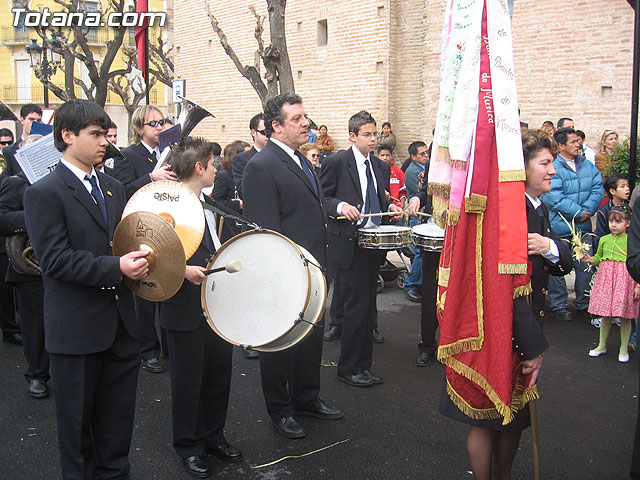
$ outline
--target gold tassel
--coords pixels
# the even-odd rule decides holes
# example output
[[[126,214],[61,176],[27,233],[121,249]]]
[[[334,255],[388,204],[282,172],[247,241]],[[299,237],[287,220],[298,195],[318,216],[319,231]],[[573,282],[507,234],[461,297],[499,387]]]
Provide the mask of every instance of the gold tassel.
[[[521,170],[513,170],[503,171],[499,172],[499,182],[506,182],[525,181],[526,177],[525,170],[523,169]]]
[[[470,197],[465,198],[465,212],[470,213],[483,213],[486,209],[487,196],[479,195],[474,193],[470,195]]]
[[[450,155],[448,147],[439,146],[436,153],[436,157],[435,158],[437,162],[443,162],[450,163]]]
[[[453,208],[448,211],[447,221],[447,225],[450,226],[456,226],[459,222],[460,216],[460,212],[459,207],[451,207]]]
[[[450,190],[451,186],[448,184],[437,183],[433,182],[429,182],[428,185],[427,190],[429,194],[447,199],[449,198],[450,194]],[[447,204],[448,207],[448,201]]]
[[[532,289],[531,282],[530,282],[525,285],[524,285],[514,288],[513,293],[513,299],[517,298],[521,296],[527,296],[531,294],[533,290]]]
[[[466,170],[467,168],[467,161],[465,160],[454,160],[452,159],[450,163],[451,163],[452,167],[453,167],[460,170]]]
[[[527,264],[510,264],[498,263],[498,274],[511,274],[513,275],[518,274],[527,274]]]
[[[438,273],[438,285],[442,287],[448,287],[449,280],[450,276],[450,268],[440,267],[439,266]]]

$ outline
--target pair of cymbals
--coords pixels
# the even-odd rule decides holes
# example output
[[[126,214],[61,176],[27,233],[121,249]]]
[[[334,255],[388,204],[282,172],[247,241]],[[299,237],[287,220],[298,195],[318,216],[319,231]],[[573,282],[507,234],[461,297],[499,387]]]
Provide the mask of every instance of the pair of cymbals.
[[[146,258],[149,263],[150,272],[146,279],[128,283],[136,295],[151,301],[162,301],[171,297],[180,289],[185,277],[186,260],[194,254],[202,240],[205,228],[204,211],[197,196],[187,187],[179,182],[169,181],[157,181],[144,186],[136,192],[125,206],[122,219],[114,232],[113,245],[113,254],[119,256],[135,250],[149,250],[150,254]]]

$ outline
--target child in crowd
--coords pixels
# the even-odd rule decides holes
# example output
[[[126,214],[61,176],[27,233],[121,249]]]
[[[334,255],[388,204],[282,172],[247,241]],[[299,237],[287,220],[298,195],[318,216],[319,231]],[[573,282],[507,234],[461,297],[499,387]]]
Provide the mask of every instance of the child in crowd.
[[[608,215],[612,207],[616,205],[629,205],[630,190],[628,178],[624,173],[616,173],[606,178],[604,182],[604,189],[606,194],[609,198],[609,201],[599,209],[597,213],[595,233],[595,240],[594,249],[597,249],[598,243],[601,237],[610,233]]]
[[[620,333],[621,341],[618,358],[619,362],[628,362],[629,358],[627,346],[631,333],[631,319],[636,317],[640,303],[640,286],[633,281],[626,268],[627,246],[627,231],[630,224],[630,208],[626,205],[613,205],[608,214],[608,225],[611,233],[602,237],[599,243],[597,253],[592,257],[587,254],[581,260],[598,267],[591,293],[588,311],[592,314],[602,316],[598,347],[589,351],[589,356],[596,357],[606,353],[606,343],[611,327],[613,317],[620,317]]]

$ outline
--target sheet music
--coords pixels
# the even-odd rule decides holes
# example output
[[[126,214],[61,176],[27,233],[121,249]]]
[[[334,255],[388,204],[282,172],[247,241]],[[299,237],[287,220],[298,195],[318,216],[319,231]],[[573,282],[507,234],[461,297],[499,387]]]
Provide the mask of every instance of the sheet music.
[[[32,184],[49,174],[55,167],[62,157],[62,153],[55,148],[53,134],[49,134],[40,139],[17,150],[15,157],[31,185]]]

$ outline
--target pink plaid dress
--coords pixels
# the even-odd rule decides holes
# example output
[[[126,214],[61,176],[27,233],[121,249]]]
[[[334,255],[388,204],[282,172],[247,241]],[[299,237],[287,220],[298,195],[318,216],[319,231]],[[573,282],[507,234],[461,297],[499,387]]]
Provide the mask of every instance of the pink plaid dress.
[[[599,263],[592,288],[588,310],[591,314],[604,317],[618,317],[630,319],[634,318],[638,315],[640,302],[635,300],[633,296],[635,283],[628,273],[625,262],[609,260],[604,260]]]

